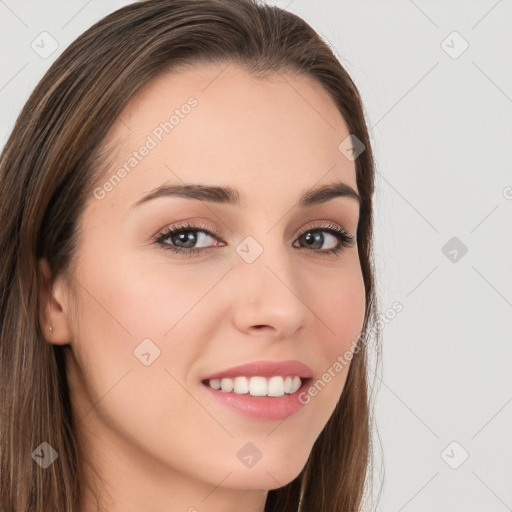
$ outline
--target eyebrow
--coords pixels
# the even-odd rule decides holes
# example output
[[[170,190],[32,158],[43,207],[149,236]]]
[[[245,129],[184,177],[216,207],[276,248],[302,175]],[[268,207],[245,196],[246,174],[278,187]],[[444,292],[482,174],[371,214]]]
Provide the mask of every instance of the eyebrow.
[[[175,184],[171,185],[163,185],[155,189],[131,205],[131,209],[155,199],[163,197],[180,197],[236,206],[242,208],[246,206],[244,195],[240,193],[237,189],[227,186],[211,186],[199,184]],[[355,199],[361,204],[361,198],[357,192],[350,186],[343,182],[336,182],[319,186],[303,191],[298,201],[298,206],[302,208],[314,205],[322,204],[338,197],[346,197]]]

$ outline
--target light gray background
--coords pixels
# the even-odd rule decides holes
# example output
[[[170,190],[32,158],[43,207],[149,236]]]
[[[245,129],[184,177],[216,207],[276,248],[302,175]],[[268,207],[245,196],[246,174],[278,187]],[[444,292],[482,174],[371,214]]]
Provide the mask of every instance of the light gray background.
[[[382,372],[377,372],[376,420],[383,453],[381,457],[377,436],[376,490],[379,485],[379,466],[384,470],[385,481],[377,511],[424,512],[430,511],[500,512],[512,509],[512,380],[511,373],[512,253],[512,1],[333,1],[284,0],[269,2],[301,15],[330,43],[360,89],[366,109],[377,163],[376,238],[379,296],[383,313],[397,300],[404,308],[384,329]],[[0,148],[4,143],[24,102],[49,65],[73,39],[110,11],[130,2],[114,1],[28,1],[0,0]],[[44,30],[50,33],[60,46],[49,58],[41,58],[30,46]],[[441,250],[452,237],[457,237],[456,246]],[[455,30],[470,46],[456,58],[464,43]],[[469,249],[465,255],[460,250],[461,242]],[[466,452],[470,456],[456,469]]]

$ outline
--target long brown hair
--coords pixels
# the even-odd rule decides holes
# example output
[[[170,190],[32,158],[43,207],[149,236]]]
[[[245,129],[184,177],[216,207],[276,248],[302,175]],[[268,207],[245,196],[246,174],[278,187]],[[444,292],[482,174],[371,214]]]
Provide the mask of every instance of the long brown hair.
[[[378,314],[372,244],[374,164],[362,103],[356,86],[329,47],[305,21],[290,12],[250,0],[148,0],[135,3],[109,14],[76,39],[56,60],[38,84],[20,114],[0,158],[0,245],[3,251],[0,274],[0,507],[6,512],[60,511],[78,512],[81,507],[83,458],[75,430],[66,377],[65,350],[69,347],[50,344],[45,340],[41,324],[40,290],[43,283],[37,263],[45,257],[53,275],[72,275],[79,219],[88,198],[105,169],[108,158],[103,142],[110,127],[136,92],[151,79],[181,64],[236,63],[259,77],[287,69],[314,77],[333,98],[349,129],[366,147],[356,160],[357,185],[361,199],[357,241],[367,300],[364,323],[341,397],[329,421],[315,443],[304,469],[290,484],[268,492],[265,512],[352,512],[361,511],[372,458],[371,446],[372,404],[367,376],[367,344],[373,332],[379,348],[379,331],[371,328]],[[46,470],[33,461],[32,452],[45,441],[60,455]]]

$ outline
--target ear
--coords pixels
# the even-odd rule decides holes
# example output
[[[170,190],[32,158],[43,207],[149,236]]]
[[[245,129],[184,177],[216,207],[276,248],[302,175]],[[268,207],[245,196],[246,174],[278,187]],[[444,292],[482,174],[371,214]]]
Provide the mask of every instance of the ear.
[[[64,345],[69,343],[72,337],[72,333],[69,323],[69,316],[68,309],[63,291],[61,280],[54,282],[54,277],[52,276],[50,268],[46,259],[39,259],[39,269],[43,283],[40,290],[40,303],[41,307],[40,316],[41,328],[48,342],[53,344]]]

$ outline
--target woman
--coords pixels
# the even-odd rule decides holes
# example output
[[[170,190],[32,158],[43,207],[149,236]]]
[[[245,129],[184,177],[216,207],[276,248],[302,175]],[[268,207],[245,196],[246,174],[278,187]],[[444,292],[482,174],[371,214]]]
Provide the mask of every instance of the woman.
[[[150,0],[125,7],[102,19],[73,42],[53,64],[27,102],[2,153],[0,168],[2,230],[0,376],[1,401],[0,502],[4,512],[47,510],[76,512],[128,510],[288,512],[361,510],[370,463],[370,403],[366,376],[367,347],[377,310],[372,253],[373,160],[361,100],[354,84],[329,48],[302,19],[286,11],[247,0]]]

